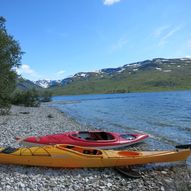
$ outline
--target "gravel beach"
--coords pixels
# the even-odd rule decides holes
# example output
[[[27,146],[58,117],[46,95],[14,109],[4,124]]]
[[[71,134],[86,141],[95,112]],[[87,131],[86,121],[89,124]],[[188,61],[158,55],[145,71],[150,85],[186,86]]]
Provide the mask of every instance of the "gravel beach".
[[[80,191],[87,190],[103,191],[112,190],[138,190],[151,190],[155,191],[160,190],[162,191],[167,190],[173,191],[180,190],[191,190],[191,171],[184,162],[170,165],[155,165],[144,167],[140,167],[141,171],[141,178],[137,179],[128,178],[123,176],[114,170],[109,168],[99,169],[55,169],[35,167],[18,166],[8,165],[0,165],[0,186],[1,190],[21,190],[25,191],[30,190],[37,190],[41,191],[46,190],[72,190],[70,191],[76,190]],[[14,138],[16,136],[23,137],[31,135],[42,135],[56,133],[60,133],[66,131],[87,130],[91,127],[85,126],[85,127],[79,124],[65,114],[53,108],[51,108],[46,105],[42,105],[41,107],[35,108],[30,108],[15,106],[12,107],[10,115],[4,116],[0,116],[0,146],[18,146]]]

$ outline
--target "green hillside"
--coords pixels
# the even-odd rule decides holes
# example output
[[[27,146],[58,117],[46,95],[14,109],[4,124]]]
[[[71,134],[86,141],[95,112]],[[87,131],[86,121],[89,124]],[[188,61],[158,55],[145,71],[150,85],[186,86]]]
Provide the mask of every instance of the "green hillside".
[[[17,89],[22,90],[27,90],[35,88],[35,89],[39,90],[43,89],[41,87],[33,83],[32,81],[24,79],[25,78],[19,77],[17,79]]]
[[[151,61],[147,61],[136,63],[126,66],[126,65],[122,67],[122,72],[115,72],[111,74],[106,72],[95,75],[90,75],[86,78],[82,77],[75,78],[72,82],[66,85],[62,86],[55,86],[49,89],[56,95],[88,94],[107,93],[112,93],[137,92],[159,91],[174,90],[184,90],[191,89],[191,59],[154,59]]]

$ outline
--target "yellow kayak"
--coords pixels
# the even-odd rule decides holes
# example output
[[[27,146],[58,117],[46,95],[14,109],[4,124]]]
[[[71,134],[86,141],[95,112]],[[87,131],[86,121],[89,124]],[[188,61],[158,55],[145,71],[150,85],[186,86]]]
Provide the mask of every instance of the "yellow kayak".
[[[46,146],[39,147],[21,148],[0,148],[0,164],[11,164],[24,165],[37,166],[54,167],[73,168],[96,167],[109,167],[126,166],[131,165],[152,163],[167,162],[171,162],[183,160],[187,159],[191,153],[191,149],[186,149],[170,151],[146,151],[148,152],[128,151],[100,150],[98,149],[90,148],[68,145],[60,144],[62,145]]]

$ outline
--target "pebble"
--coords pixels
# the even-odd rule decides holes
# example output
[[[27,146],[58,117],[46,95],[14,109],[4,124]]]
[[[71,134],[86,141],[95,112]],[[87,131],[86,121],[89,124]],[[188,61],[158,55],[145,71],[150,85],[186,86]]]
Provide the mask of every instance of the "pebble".
[[[164,187],[162,185],[161,190],[161,191],[165,191]]]
[[[167,174],[169,172],[164,171],[161,171],[162,174]]]
[[[112,187],[112,184],[111,183],[107,183],[107,187]]]
[[[13,190],[18,191],[22,190],[33,191],[38,190],[73,191],[77,190],[100,191],[109,191],[113,190],[128,191],[132,190],[135,191],[143,190],[159,191],[172,190],[176,191],[178,187],[176,185],[181,185],[178,181],[184,180],[185,187],[191,188],[190,175],[187,170],[187,166],[164,168],[160,168],[160,170],[151,169],[142,171],[140,179],[133,179],[122,176],[111,168],[99,169],[56,169],[32,167],[8,165],[0,165],[0,186],[1,190]],[[48,107],[45,105],[40,106],[42,107],[37,108],[13,106],[11,110],[11,114],[7,116],[0,116],[0,146],[20,146],[15,141],[16,136],[22,137],[48,134],[53,133],[61,133],[65,131],[91,130],[95,130],[93,127],[83,126],[56,109]],[[54,118],[47,118],[49,114]],[[24,112],[29,114],[21,114]],[[135,150],[139,150],[138,146]],[[176,182],[175,186],[174,182]]]
[[[169,184],[170,183],[174,181],[171,179],[165,179],[165,182]]]

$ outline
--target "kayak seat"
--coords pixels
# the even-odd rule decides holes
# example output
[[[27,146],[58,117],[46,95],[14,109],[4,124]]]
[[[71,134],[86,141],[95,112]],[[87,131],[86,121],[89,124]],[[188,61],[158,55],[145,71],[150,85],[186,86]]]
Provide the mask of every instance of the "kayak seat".
[[[100,135],[101,139],[106,140],[108,140],[108,136],[107,133],[103,132],[100,132],[101,137]]]
[[[84,149],[83,154],[91,154],[90,150],[85,150]]]
[[[66,148],[71,149],[73,149],[75,147],[71,145],[67,145]]]
[[[94,155],[96,155],[98,153],[97,150],[93,150],[92,153]]]
[[[1,151],[1,153],[8,154],[10,154],[18,150],[19,149],[11,147],[7,147]]]
[[[98,140],[95,138],[91,137],[87,137],[86,140],[93,141]]]
[[[93,134],[95,135],[93,136],[95,136],[97,140],[112,140],[116,138],[114,137],[108,133],[104,132],[97,132]]]
[[[84,150],[83,153],[84,154],[97,155],[101,154],[100,153],[99,151],[94,149],[95,150]]]

